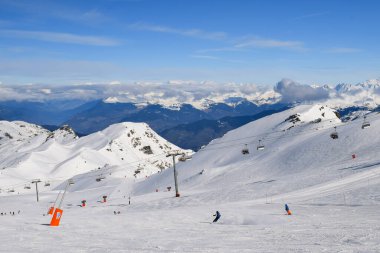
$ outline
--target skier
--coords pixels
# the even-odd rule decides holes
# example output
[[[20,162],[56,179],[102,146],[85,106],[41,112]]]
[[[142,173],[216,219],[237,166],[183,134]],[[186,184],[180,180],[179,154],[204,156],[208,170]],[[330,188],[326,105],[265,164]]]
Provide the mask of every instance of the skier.
[[[215,222],[216,222],[220,219],[221,215],[218,210],[217,212],[216,210],[216,213],[212,216],[216,216],[214,220],[212,221]]]
[[[288,205],[286,203],[285,206],[285,210],[289,216],[290,215],[292,214],[290,210]]]

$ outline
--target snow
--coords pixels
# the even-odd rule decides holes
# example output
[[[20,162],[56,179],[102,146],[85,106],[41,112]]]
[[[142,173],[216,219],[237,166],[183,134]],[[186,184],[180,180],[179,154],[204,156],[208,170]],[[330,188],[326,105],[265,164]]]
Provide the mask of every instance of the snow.
[[[52,217],[45,215],[48,208],[67,183],[62,179],[49,189],[41,186],[40,202],[36,202],[33,189],[18,193],[1,193],[0,212],[8,212],[7,216],[0,216],[1,222],[0,235],[3,251],[18,252],[253,252],[378,252],[380,241],[380,221],[379,216],[380,194],[380,170],[379,145],[380,113],[367,113],[367,119],[371,124],[371,128],[361,129],[362,115],[356,120],[341,122],[332,109],[323,105],[301,105],[289,110],[268,116],[229,132],[222,137],[211,142],[185,162],[177,163],[180,198],[174,198],[173,169],[166,169],[160,173],[138,178],[127,176],[124,168],[105,150],[110,139],[119,144],[129,139],[125,136],[124,127],[143,134],[147,126],[128,123],[117,124],[89,137],[75,140],[66,145],[54,142],[55,147],[47,155],[32,159],[37,164],[45,164],[43,157],[53,160],[66,152],[89,150],[86,160],[94,164],[102,162],[106,153],[110,163],[95,170],[87,170],[84,165],[79,166],[80,171],[73,175],[74,185],[70,187],[63,206],[63,216],[59,227],[46,226]],[[216,209],[223,215],[218,223],[211,224]],[[340,137],[334,141],[329,136],[335,125]],[[293,215],[285,215],[284,203],[289,205]],[[34,145],[37,149],[48,151],[50,145]],[[240,152],[246,143],[251,153],[244,155]],[[260,151],[256,149],[259,139],[266,148]],[[100,175],[107,175],[100,183],[94,180]],[[100,203],[103,195],[108,195],[108,203]],[[2,186],[9,179],[0,174]],[[84,198],[87,202],[87,207],[78,207]],[[287,119],[294,115],[300,119],[293,122]],[[9,211],[19,210],[21,214],[9,215]],[[22,174],[21,167],[14,167],[14,172]],[[149,137],[143,140],[154,145]],[[36,132],[45,130],[30,128]],[[13,123],[1,122],[8,126]],[[161,144],[160,136],[155,136]],[[117,216],[113,211],[121,211]]]
[[[108,164],[116,166],[118,171],[125,177],[132,178],[141,178],[157,173],[171,165],[171,158],[165,156],[167,152],[173,150],[184,151],[160,137],[145,123],[121,123],[112,125],[104,130],[78,139],[71,127],[64,126],[54,132],[50,132],[37,126],[23,122],[14,122],[0,121],[3,135],[0,141],[1,160],[0,165],[2,169],[0,177],[0,182],[6,185],[1,188],[10,188],[16,184],[22,185],[34,178],[40,178],[45,181],[57,181],[95,170]],[[16,192],[24,192],[27,190],[21,189]]]
[[[234,83],[219,84],[212,82],[200,82],[176,80],[165,83],[166,93],[162,88],[162,84],[158,83],[136,83],[140,88],[135,91],[129,90],[118,91],[117,93],[102,100],[107,103],[145,103],[149,101],[154,104],[158,104],[169,109],[178,110],[184,104],[190,104],[194,107],[201,110],[207,110],[212,104],[224,103],[232,107],[236,106],[237,102],[230,102],[238,98],[259,105],[272,104],[281,102],[281,94],[269,87],[261,87],[254,84]],[[343,108],[353,106],[365,106],[371,108],[376,108],[380,103],[380,79],[372,79],[366,81],[354,84],[350,83],[340,83],[336,85],[328,85],[312,84],[311,87],[316,88],[322,88],[328,95],[328,99],[323,99],[317,102],[325,104],[332,108]],[[140,95],[141,90],[146,91]],[[300,99],[294,98],[295,102]]]
[[[117,97],[113,96],[114,97],[109,97],[103,100],[104,103],[120,103],[120,101]]]

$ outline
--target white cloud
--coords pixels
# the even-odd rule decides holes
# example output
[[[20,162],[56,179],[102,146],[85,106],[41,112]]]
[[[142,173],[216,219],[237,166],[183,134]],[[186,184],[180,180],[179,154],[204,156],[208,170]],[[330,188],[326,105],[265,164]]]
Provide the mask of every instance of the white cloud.
[[[236,48],[279,48],[284,49],[301,50],[305,50],[303,42],[297,41],[276,40],[272,39],[265,39],[256,37],[254,38],[246,39],[246,40],[239,43],[234,46]]]
[[[175,34],[183,36],[199,38],[204,39],[218,40],[222,40],[226,38],[227,34],[223,32],[209,32],[198,29],[180,29],[164,26],[155,25],[143,23],[136,23],[128,26],[131,29],[145,31],[149,31],[161,33],[166,33]]]
[[[47,94],[51,94],[52,91],[50,90],[52,89],[44,88],[40,90],[42,93]]]
[[[115,80],[112,81],[108,83],[111,85],[120,85],[121,83],[121,81]]]
[[[282,102],[297,102],[308,101],[321,100],[329,98],[329,91],[322,87],[303,85],[289,79],[283,79],[279,82],[278,82],[274,88],[274,91],[280,93]]]
[[[189,57],[194,58],[204,59],[215,60],[220,60],[220,58],[218,57],[206,55],[192,55]]]
[[[7,37],[16,38],[37,40],[44,41],[60,43],[79,44],[83,45],[102,46],[116,46],[121,44],[120,41],[113,39],[104,37],[94,36],[80,35],[68,33],[64,33],[41,31],[37,31],[15,30],[0,30],[0,37]]]

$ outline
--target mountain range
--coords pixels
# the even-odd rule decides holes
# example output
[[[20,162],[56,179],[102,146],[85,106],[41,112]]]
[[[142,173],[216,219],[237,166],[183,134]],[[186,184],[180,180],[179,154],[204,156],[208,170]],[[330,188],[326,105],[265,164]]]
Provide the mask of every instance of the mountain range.
[[[191,102],[173,103],[173,100],[166,101],[164,97],[156,103],[142,102],[129,102],[125,92],[120,92],[116,96],[86,101],[77,99],[48,99],[39,101],[19,100],[9,100],[0,102],[0,119],[9,120],[20,120],[40,125],[50,130],[54,130],[63,125],[70,125],[79,136],[87,135],[101,130],[113,124],[123,122],[145,122],[155,131],[179,146],[196,150],[213,139],[221,136],[231,129],[244,125],[251,119],[258,119],[260,115],[264,115],[293,106],[300,103],[310,103],[321,102],[344,113],[349,112],[354,108],[368,109],[372,110],[380,104],[380,80],[371,80],[353,85],[342,83],[335,86],[306,86],[287,80],[283,80],[274,87],[273,91],[263,90],[258,91],[254,94],[249,94],[245,98],[243,92],[228,96],[219,94]],[[288,94],[298,94],[291,99]]]

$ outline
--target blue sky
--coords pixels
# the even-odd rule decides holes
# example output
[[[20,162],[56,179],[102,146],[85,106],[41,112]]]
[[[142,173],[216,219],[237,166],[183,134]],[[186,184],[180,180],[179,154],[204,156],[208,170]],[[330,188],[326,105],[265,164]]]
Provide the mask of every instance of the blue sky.
[[[149,81],[185,80],[225,82],[244,82],[272,86],[284,77],[303,83],[334,84],[341,82],[353,83],[380,77],[380,23],[378,19],[380,1],[321,0],[317,1],[291,0],[266,1],[250,0],[230,1],[216,0],[98,0],[86,1],[0,0],[0,83],[5,84],[74,84]]]

